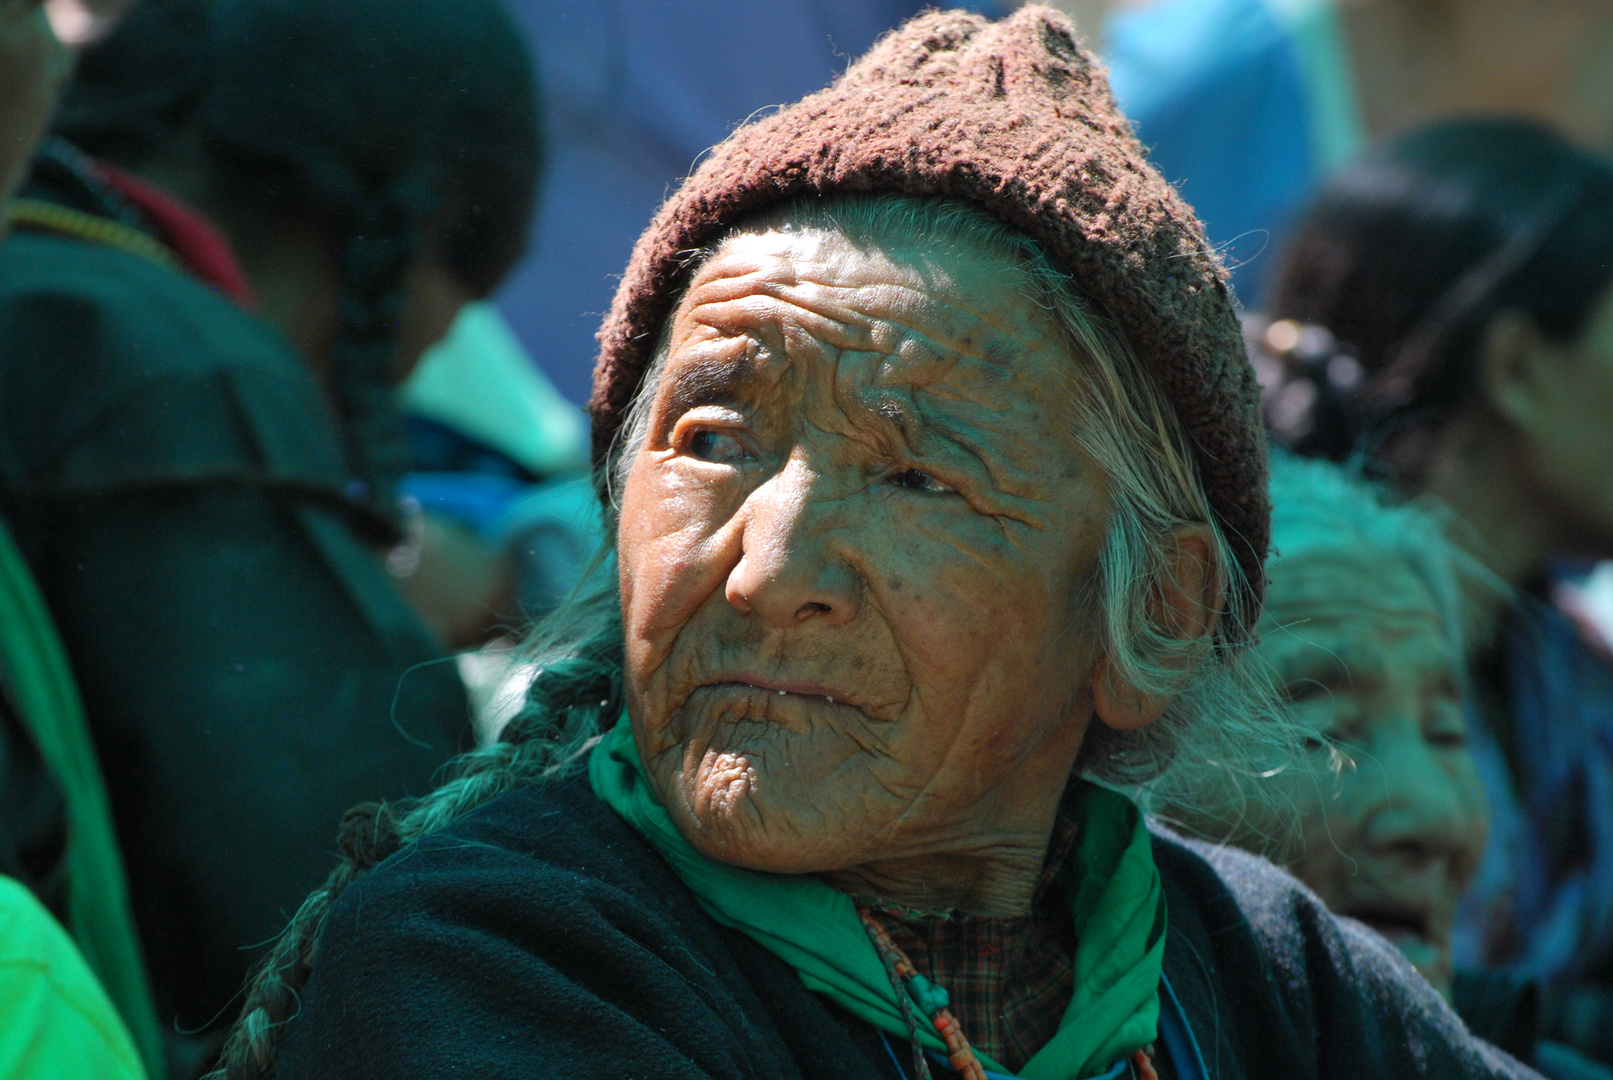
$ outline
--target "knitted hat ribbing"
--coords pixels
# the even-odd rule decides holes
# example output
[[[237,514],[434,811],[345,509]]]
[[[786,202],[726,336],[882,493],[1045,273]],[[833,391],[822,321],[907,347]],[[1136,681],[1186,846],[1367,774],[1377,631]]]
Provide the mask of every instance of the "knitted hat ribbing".
[[[1269,532],[1265,447],[1258,392],[1222,268],[1192,211],[1151,166],[1112,97],[1105,74],[1078,44],[1068,20],[1048,7],[1028,6],[996,24],[961,11],[923,14],[882,39],[829,88],[733,132],[664,205],[639,240],[599,337],[601,344],[591,405],[595,465],[604,460],[647,367],[658,332],[687,279],[686,252],[712,244],[740,220],[778,202],[813,194],[886,192],[973,202],[1039,242],[1107,312],[1156,376],[1194,442],[1204,488],[1252,588],[1239,622],[1248,628],[1258,615]]]

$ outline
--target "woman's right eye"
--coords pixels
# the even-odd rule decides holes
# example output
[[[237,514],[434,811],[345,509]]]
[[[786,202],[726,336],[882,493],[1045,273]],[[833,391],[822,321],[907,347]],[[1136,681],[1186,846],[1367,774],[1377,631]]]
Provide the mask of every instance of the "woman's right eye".
[[[1312,751],[1327,750],[1331,751],[1337,749],[1344,741],[1341,733],[1333,729],[1308,732],[1303,738],[1303,742],[1306,749]]]
[[[1321,679],[1308,677],[1286,681],[1282,688],[1286,700],[1292,705],[1302,705],[1321,700],[1332,700],[1336,693],[1332,685]]]
[[[727,432],[709,428],[699,428],[690,435],[686,443],[686,451],[689,455],[704,461],[719,463],[732,463],[741,460],[746,456],[744,448],[737,437]]]

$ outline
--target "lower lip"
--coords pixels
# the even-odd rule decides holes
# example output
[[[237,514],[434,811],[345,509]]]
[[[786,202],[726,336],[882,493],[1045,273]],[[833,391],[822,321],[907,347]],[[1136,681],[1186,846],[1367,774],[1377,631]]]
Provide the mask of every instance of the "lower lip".
[[[1383,935],[1414,967],[1425,970],[1437,967],[1442,951],[1426,939],[1418,935],[1405,931],[1398,931]]]
[[[832,704],[847,704],[844,701],[823,693],[773,689],[748,683],[736,682],[724,682],[722,683],[708,684],[704,689],[717,690],[731,690],[744,693],[752,693],[780,698],[793,698],[801,700]]]

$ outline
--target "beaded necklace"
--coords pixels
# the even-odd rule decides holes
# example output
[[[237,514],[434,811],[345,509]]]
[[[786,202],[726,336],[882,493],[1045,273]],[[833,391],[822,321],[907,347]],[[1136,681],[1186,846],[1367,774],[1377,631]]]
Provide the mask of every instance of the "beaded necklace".
[[[38,199],[17,198],[12,201],[7,215],[14,224],[21,227],[68,236],[91,243],[112,247],[146,259],[169,268],[177,268],[179,262],[166,247],[140,230],[109,219]]]
[[[919,1037],[918,1020],[913,1010],[916,1005],[947,1047],[949,1065],[966,1080],[990,1080],[989,1075],[970,1044],[950,1006],[950,997],[945,988],[934,983],[918,972],[903,950],[895,943],[885,929],[863,904],[857,903],[857,913],[887,972],[900,1009],[909,1029],[909,1040],[917,1080],[934,1080]],[[1152,1063],[1154,1047],[1133,1051],[1130,1057],[1133,1076],[1140,1080],[1159,1080]]]

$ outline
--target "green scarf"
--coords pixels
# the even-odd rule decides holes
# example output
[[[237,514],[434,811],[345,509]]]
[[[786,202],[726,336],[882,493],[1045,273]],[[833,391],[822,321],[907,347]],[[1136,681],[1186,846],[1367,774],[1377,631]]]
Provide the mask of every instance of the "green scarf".
[[[1077,938],[1073,995],[1056,1035],[1029,1061],[1019,1075],[1027,1080],[1077,1080],[1103,1073],[1124,1056],[1155,1041],[1166,915],[1163,893],[1140,812],[1127,798],[1084,781],[1073,785],[1064,807],[1080,830],[1057,880],[1069,899]],[[625,715],[592,752],[588,776],[594,792],[655,847],[715,921],[742,931],[794,968],[806,986],[881,1030],[907,1040],[909,1031],[884,966],[861,924],[851,898],[808,875],[778,875],[732,867],[701,856],[678,831],[646,779]],[[945,1051],[943,1042],[924,1024],[918,1030],[927,1047]],[[991,1072],[1009,1072],[982,1054],[982,1062]]]

